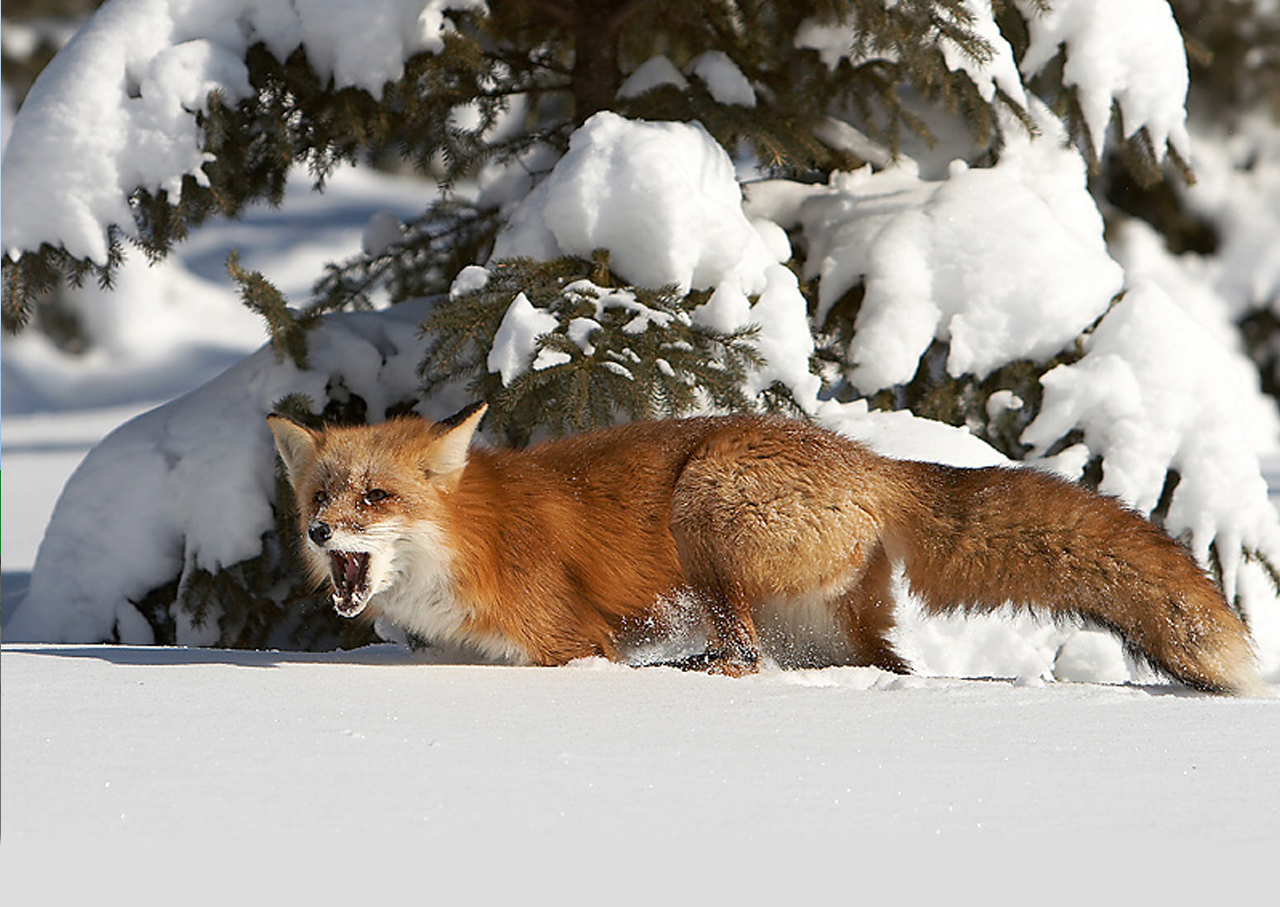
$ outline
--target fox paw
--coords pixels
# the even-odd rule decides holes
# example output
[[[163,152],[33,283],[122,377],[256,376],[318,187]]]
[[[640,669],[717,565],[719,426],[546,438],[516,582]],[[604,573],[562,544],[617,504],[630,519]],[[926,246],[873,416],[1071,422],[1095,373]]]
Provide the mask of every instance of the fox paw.
[[[755,673],[759,670],[758,659],[736,656],[721,652],[705,652],[668,662],[661,662],[660,665],[674,667],[687,671],[697,671],[711,674],[735,677],[739,677]]]

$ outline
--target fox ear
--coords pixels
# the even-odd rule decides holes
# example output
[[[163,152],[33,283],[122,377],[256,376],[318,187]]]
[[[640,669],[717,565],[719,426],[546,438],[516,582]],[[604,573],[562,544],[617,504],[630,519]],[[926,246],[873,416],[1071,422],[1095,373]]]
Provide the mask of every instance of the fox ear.
[[[274,437],[276,446],[292,480],[315,458],[321,434],[287,416],[277,413],[273,413],[267,416],[268,425]]]
[[[454,487],[462,469],[466,464],[468,449],[480,422],[487,410],[487,404],[481,403],[467,408],[438,424],[446,429],[434,446],[431,458],[431,471],[438,475],[451,477],[450,488]]]

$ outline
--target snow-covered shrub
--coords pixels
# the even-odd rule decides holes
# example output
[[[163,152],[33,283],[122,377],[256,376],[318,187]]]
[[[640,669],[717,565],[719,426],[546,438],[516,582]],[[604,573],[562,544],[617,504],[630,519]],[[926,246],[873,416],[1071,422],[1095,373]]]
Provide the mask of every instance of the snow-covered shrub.
[[[121,426],[89,454],[67,483],[38,554],[27,599],[5,626],[6,639],[19,639],[257,646],[328,646],[368,639],[368,629],[337,620],[323,592],[317,595],[303,584],[290,550],[297,539],[286,482],[278,468],[264,416],[278,407],[340,421],[378,420],[416,406],[417,366],[423,349],[417,326],[422,307],[405,306],[386,313],[354,313],[332,316],[310,334],[311,369],[302,370],[265,347],[198,389]],[[447,391],[434,398],[436,408],[449,405]],[[443,419],[449,413],[426,407],[423,414]]]

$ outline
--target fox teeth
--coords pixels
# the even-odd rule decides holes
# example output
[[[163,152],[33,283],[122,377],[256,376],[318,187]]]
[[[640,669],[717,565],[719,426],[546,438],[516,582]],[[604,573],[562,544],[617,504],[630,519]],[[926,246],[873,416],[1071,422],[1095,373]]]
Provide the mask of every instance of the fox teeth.
[[[367,601],[367,578],[370,555],[366,552],[329,552],[331,580],[334,588],[333,600],[335,608],[341,616],[353,617],[362,611]]]

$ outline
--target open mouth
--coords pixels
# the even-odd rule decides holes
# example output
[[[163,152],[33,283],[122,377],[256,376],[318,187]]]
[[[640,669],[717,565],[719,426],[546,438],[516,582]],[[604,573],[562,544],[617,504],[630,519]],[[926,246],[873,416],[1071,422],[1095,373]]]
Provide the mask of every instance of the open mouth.
[[[333,587],[333,603],[338,614],[345,617],[353,617],[362,611],[368,599],[368,571],[370,556],[367,552],[335,552],[328,553],[330,564],[330,575]]]

